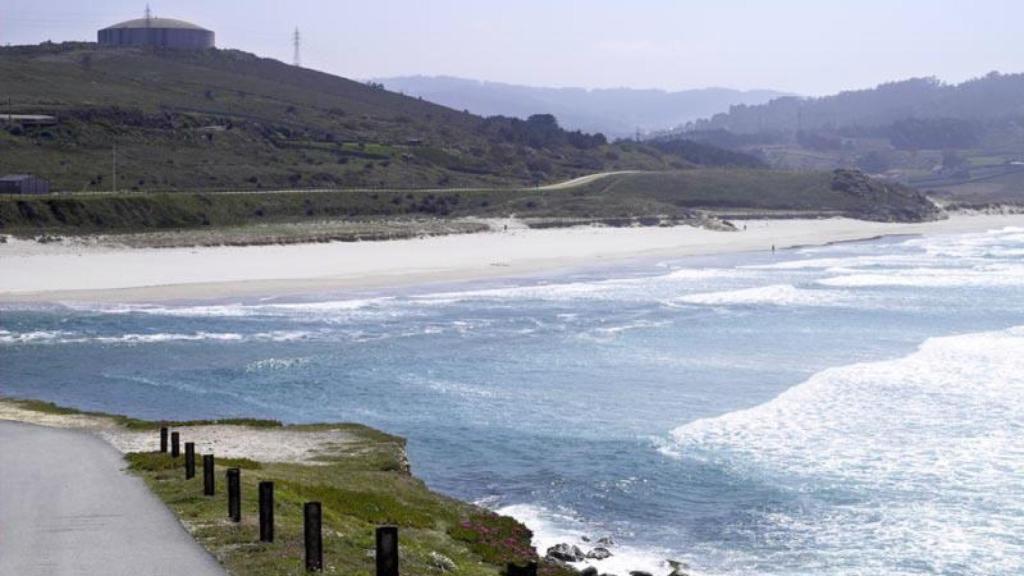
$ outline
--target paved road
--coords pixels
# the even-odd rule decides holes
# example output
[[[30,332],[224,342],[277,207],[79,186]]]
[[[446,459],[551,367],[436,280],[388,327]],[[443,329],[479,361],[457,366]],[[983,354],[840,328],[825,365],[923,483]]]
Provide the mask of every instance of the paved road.
[[[193,191],[224,195],[250,195],[254,194],[267,195],[294,193],[318,193],[363,192],[389,193],[430,192],[434,193],[491,191],[502,190],[515,190],[517,187],[468,186],[466,187],[453,187],[392,188],[384,187],[376,188],[364,187],[342,188],[307,188],[285,189],[244,189],[240,190],[220,189],[202,189]],[[521,189],[561,190],[584,185],[600,179],[616,175],[633,174],[658,171],[622,170],[596,173],[560,182],[539,186],[525,186]],[[144,196],[154,192],[146,191],[119,190],[115,192],[108,190],[94,190],[92,191],[53,191],[43,197],[72,196],[104,196],[114,194],[124,196]],[[164,192],[178,193],[176,191],[168,191]]]
[[[123,472],[124,462],[120,454],[104,441],[87,433],[0,421],[0,575],[25,576],[45,575],[160,576],[166,575],[223,576],[224,572],[213,558],[194,542],[170,511],[152,494],[141,480]]]
[[[622,171],[615,171],[596,173],[557,183],[541,186],[537,189],[544,190],[561,190],[581,186],[605,178],[618,175],[635,174],[642,173],[642,171],[632,170],[624,170]]]

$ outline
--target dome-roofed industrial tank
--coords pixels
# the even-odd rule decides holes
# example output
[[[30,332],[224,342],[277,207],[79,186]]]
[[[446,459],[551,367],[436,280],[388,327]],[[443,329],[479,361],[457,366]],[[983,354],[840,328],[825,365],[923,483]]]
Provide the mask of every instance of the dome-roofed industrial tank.
[[[186,21],[169,18],[148,17],[122,22],[98,31],[98,41],[99,45],[124,46],[153,46],[188,49],[196,49],[213,48],[215,44],[214,32]]]

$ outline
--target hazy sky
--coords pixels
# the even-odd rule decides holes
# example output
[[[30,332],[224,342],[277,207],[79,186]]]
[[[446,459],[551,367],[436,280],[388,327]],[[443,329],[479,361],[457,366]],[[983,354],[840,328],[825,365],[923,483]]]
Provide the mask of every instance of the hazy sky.
[[[695,88],[709,86],[779,89],[814,96],[914,76],[933,76],[956,82],[993,71],[1024,72],[1024,0],[423,0],[290,0],[282,3],[265,0],[153,0],[153,14],[189,20],[216,31],[218,46],[236,48],[291,61],[291,31],[301,28],[303,65],[354,78],[417,74],[448,75],[544,86]],[[97,28],[144,14],[145,1],[101,0],[0,0],[0,44],[27,44],[48,40],[95,40]]]

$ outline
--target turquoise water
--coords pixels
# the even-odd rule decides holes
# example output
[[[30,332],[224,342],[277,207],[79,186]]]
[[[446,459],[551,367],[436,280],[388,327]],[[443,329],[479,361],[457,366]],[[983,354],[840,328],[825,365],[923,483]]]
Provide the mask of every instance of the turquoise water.
[[[539,545],[613,535],[616,557],[594,565],[610,573],[643,568],[664,575],[666,558],[682,559],[704,574],[943,574],[1014,575],[1024,573],[1024,298],[1024,230],[1009,229],[982,234],[893,239],[780,252],[658,262],[511,281],[293,299],[159,305],[55,305],[0,308],[0,393],[149,418],[270,417],[292,422],[354,420],[407,436],[414,471],[436,489],[520,517],[535,530]]]

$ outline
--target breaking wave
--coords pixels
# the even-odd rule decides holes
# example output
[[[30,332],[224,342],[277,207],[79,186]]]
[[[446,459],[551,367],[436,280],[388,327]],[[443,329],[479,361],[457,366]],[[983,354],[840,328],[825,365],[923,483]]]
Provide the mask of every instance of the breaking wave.
[[[887,574],[921,573],[912,566],[928,565],[927,573],[1024,574],[1024,454],[1024,444],[1019,440],[1024,427],[1024,326],[1008,330],[929,339],[912,355],[893,360],[827,369],[761,406],[687,424],[672,431],[672,441],[660,449],[666,455],[697,460],[748,478],[766,479],[787,489],[800,504],[764,515],[767,532],[802,551],[811,546],[836,568],[818,573],[859,574],[866,566]],[[778,557],[779,568],[800,566],[797,551],[792,557]],[[857,557],[857,571],[840,569],[845,559]]]
[[[541,506],[529,504],[517,504],[498,508],[497,513],[515,518],[527,526],[534,534],[533,543],[542,556],[549,547],[562,543],[577,545],[584,553],[596,546],[596,540],[610,535],[594,531],[568,510],[556,512]],[[626,575],[634,571],[641,571],[660,576],[668,574],[672,570],[667,561],[670,551],[653,547],[649,548],[614,544],[608,547],[614,556],[600,561],[589,559],[572,565],[578,569],[592,566],[601,573]]]
[[[743,289],[701,293],[679,297],[672,302],[681,303],[718,306],[723,305],[765,305],[788,306],[824,306],[840,304],[849,299],[846,294],[838,291],[819,289],[804,289],[788,284],[777,284]]]

